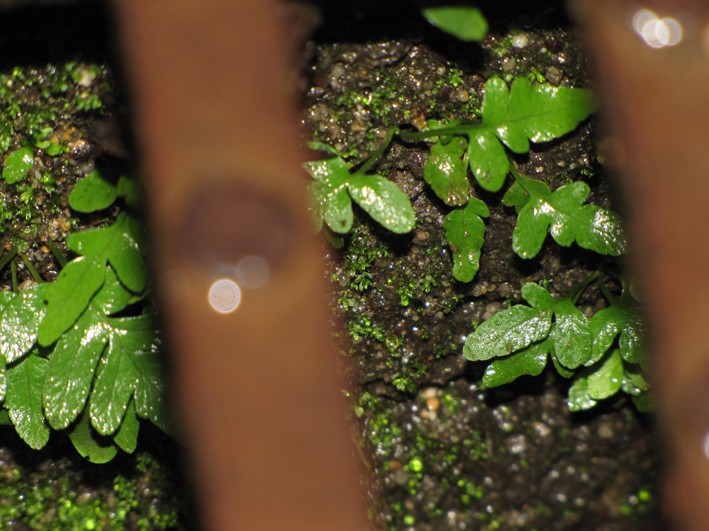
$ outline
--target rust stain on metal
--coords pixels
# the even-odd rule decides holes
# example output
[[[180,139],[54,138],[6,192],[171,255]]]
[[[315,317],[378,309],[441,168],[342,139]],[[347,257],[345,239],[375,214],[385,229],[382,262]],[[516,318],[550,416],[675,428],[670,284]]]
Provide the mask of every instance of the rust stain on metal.
[[[295,240],[293,228],[295,221],[287,208],[259,190],[242,184],[236,179],[220,185],[208,184],[194,193],[193,201],[182,215],[182,234],[191,259],[207,268],[226,263],[235,263],[247,256],[260,256],[275,269],[280,270],[287,259],[289,253],[294,251]]]

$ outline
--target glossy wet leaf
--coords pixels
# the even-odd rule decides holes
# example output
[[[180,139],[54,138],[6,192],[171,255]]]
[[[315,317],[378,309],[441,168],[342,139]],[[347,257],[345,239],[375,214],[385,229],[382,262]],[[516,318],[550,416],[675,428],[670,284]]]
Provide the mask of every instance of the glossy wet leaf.
[[[642,393],[638,395],[632,396],[633,403],[638,411],[644,413],[648,413],[652,412],[652,403],[650,399],[649,393]]]
[[[119,280],[113,268],[109,266],[105,268],[106,274],[104,283],[100,289],[91,300],[89,308],[94,314],[105,316],[114,314],[123,310],[130,304],[134,297],[132,293],[126,289],[124,285]]]
[[[140,292],[145,288],[147,281],[147,269],[139,245],[130,230],[128,216],[122,214],[118,219],[114,225],[116,233],[116,237],[112,240],[112,244],[109,248],[107,257],[109,262],[113,267],[119,279],[126,287],[134,292]]]
[[[558,374],[564,378],[573,378],[575,371],[566,368],[559,363],[555,356],[551,356],[551,359],[556,370]]]
[[[165,384],[166,380],[163,367],[158,357],[154,353],[142,352],[136,354],[133,359],[136,368],[139,376],[135,392],[135,403],[137,412],[140,417],[149,420],[163,431],[169,435],[173,433],[172,427],[168,413]]]
[[[147,256],[148,252],[147,245],[147,229],[145,223],[135,217],[126,214],[125,221],[125,227],[126,233],[130,235],[137,243],[143,256]]]
[[[348,185],[348,190],[352,199],[376,221],[389,230],[398,234],[410,232],[415,224],[415,214],[407,195],[394,183],[383,177],[376,175],[364,175],[358,174],[352,176]]]
[[[509,90],[505,81],[498,77],[493,77],[485,84],[485,95],[482,111],[484,125],[493,128],[498,138],[516,153],[526,153],[529,149],[529,141],[537,143],[558,138],[572,131],[593,112],[595,105],[591,90],[544,84],[533,84],[525,77],[515,78]]]
[[[608,351],[619,337],[618,342],[623,359],[631,363],[637,363],[640,357],[643,329],[642,321],[636,309],[630,308],[624,308],[617,305],[612,305],[597,312],[590,321],[593,338],[593,355],[591,362],[599,359]]]
[[[523,375],[538,376],[544,369],[547,362],[547,356],[551,349],[551,342],[548,340],[533,344],[526,348],[508,357],[493,361],[487,367],[482,379],[484,384],[488,387],[495,387],[509,383]]]
[[[485,203],[476,198],[470,198],[466,206],[452,211],[444,219],[445,236],[451,247],[453,254],[453,277],[462,282],[469,282],[473,279],[479,268],[479,261],[484,240],[485,225],[481,217],[489,217],[489,209]]]
[[[325,223],[336,233],[344,234],[350,231],[353,221],[353,214],[351,202],[347,189],[347,183],[350,176],[350,166],[339,157],[309,162],[304,165],[306,170],[312,175],[315,180],[311,186],[316,211],[321,215]]]
[[[137,179],[124,176],[120,176],[116,188],[117,197],[122,197],[127,205],[132,208],[139,208],[141,205],[143,196],[141,186]]]
[[[568,408],[573,412],[587,410],[592,408],[598,403],[590,395],[588,388],[588,379],[584,376],[579,376],[574,381],[569,389],[568,398]]]
[[[150,421],[167,433],[171,433],[171,428],[167,413],[165,382],[165,376],[163,367],[158,356],[159,346],[159,340],[155,332],[155,324],[150,316],[146,315],[137,318],[111,319],[110,323],[114,329],[123,331],[130,335],[133,342],[131,349],[131,357],[134,368],[138,376],[134,396],[135,409],[138,415]]]
[[[111,344],[98,369],[90,404],[90,412],[92,425],[101,435],[111,435],[116,431],[122,420],[137,383],[137,376],[129,354],[120,342],[127,338],[113,336]]]
[[[102,270],[105,276],[104,282],[97,293],[92,297],[87,307],[73,326],[62,334],[51,355],[43,392],[43,398],[46,417],[54,429],[65,429],[73,423],[86,407],[87,399],[94,383],[97,365],[108,343],[112,338],[112,330],[107,315],[126,309],[133,296],[122,284],[112,267],[104,263]]]
[[[646,392],[650,389],[650,385],[646,380],[639,366],[631,364],[624,364],[624,370],[621,383],[621,388],[627,395],[636,396]]]
[[[132,291],[139,292],[144,289],[147,279],[147,272],[138,243],[133,235],[129,216],[122,212],[112,226],[71,234],[67,239],[67,247],[81,255],[93,257],[97,260],[102,260],[104,265],[106,261],[110,262],[122,283]]]
[[[78,421],[67,430],[69,438],[79,454],[94,464],[102,464],[111,461],[117,453],[117,449],[112,439],[108,437],[100,436],[91,426],[88,412],[86,410]]]
[[[533,307],[540,310],[554,310],[557,304],[557,300],[548,292],[548,290],[538,284],[529,282],[524,285],[521,290],[522,297]]]
[[[381,176],[357,172],[351,173],[351,168],[340,156],[329,159],[310,162],[303,165],[315,180],[311,187],[315,203],[314,211],[317,215],[321,215],[325,222],[334,232],[342,234],[349,232],[353,221],[353,215],[351,201],[353,200],[376,221],[389,230],[396,233],[406,233],[413,229],[415,222],[415,215],[408,197],[396,184]]]
[[[598,253],[618,256],[626,250],[626,244],[618,215],[594,205],[583,205],[591,190],[586,183],[579,181],[563,186],[553,192],[543,183],[519,175],[528,198],[526,202],[522,203],[520,192],[508,193],[506,202],[517,208],[521,205],[513,235],[513,248],[517,254],[523,258],[531,258],[537,255],[548,233],[562,246],[569,246],[575,241],[581,246]],[[603,215],[587,216],[590,211],[598,212],[602,211]],[[601,233],[604,237],[591,237]],[[594,225],[600,220],[602,226]]]
[[[2,175],[3,179],[9,184],[14,184],[25,179],[26,175],[34,165],[34,152],[31,147],[27,146],[18,149],[9,154],[5,159]]]
[[[8,381],[5,360],[0,357],[0,402],[4,401],[6,397]]]
[[[510,162],[504,147],[492,131],[482,129],[469,135],[468,156],[471,171],[482,188],[491,192],[496,192],[501,189],[509,172]]]
[[[151,321],[144,316],[130,318],[109,319],[110,329],[110,341],[109,346],[99,365],[90,401],[90,411],[92,426],[102,435],[112,435],[120,425],[130,400],[139,385],[144,384],[143,380],[153,375],[146,375],[143,356],[155,357],[156,343],[154,328]],[[140,414],[142,405],[136,395],[136,408]]]
[[[472,361],[481,361],[497,357],[506,356],[531,344],[547,337],[551,328],[552,312],[540,310],[521,305],[517,305],[497,313],[478,326],[476,330],[467,337],[463,351],[465,357]]]
[[[422,13],[426,20],[433,25],[463,41],[480,41],[486,36],[488,28],[488,24],[481,10],[470,6],[442,6],[440,7],[430,7],[422,9]]]
[[[588,395],[595,400],[602,400],[614,395],[620,390],[624,372],[623,363],[619,351],[614,350],[605,358],[599,366],[594,367],[594,370],[587,377],[587,385]]]
[[[85,177],[76,183],[69,197],[69,204],[71,208],[78,212],[87,213],[105,209],[114,203],[117,198],[117,191],[115,186],[104,179],[97,170],[93,170]]]
[[[642,366],[645,362],[643,354],[643,344],[645,333],[645,324],[640,314],[636,311],[629,319],[626,326],[622,327],[618,343],[621,356],[626,362],[633,363],[640,363]]]
[[[570,299],[563,299],[558,301],[554,309],[554,355],[563,366],[569,369],[574,369],[581,366],[591,358],[592,352],[592,339],[589,321]]]
[[[7,392],[4,405],[17,432],[24,441],[33,449],[39,449],[45,446],[49,438],[50,430],[45,418],[42,406],[42,390],[47,364],[47,360],[33,353],[7,368]]]
[[[97,364],[108,340],[108,332],[103,318],[92,311],[87,311],[79,319],[76,324],[59,339],[50,358],[43,390],[44,412],[49,423],[55,430],[64,429],[74,422],[84,408],[94,380]]]
[[[115,235],[115,230],[112,224],[111,226],[97,228],[73,233],[68,236],[66,242],[68,248],[80,255],[101,258],[105,261],[108,250]]]
[[[133,400],[132,400],[127,409],[122,422],[120,426],[113,437],[114,443],[125,452],[129,453],[133,453],[137,446],[137,440],[139,431],[140,423],[136,413]]]
[[[44,291],[47,285],[39,284],[16,293],[10,292],[0,292],[0,352],[8,363],[15,362],[28,353],[37,338],[37,328],[45,314]]]
[[[106,274],[105,261],[96,257],[79,257],[66,264],[55,281],[46,288],[45,296],[47,303],[47,310],[38,330],[38,343],[43,346],[48,346],[55,342],[63,333],[71,327],[86,309],[91,299],[103,284]]]
[[[610,210],[602,208],[596,205],[587,204],[579,208],[575,216],[578,228],[575,232],[575,238],[579,246],[603,254],[618,256],[624,253],[627,248],[627,243],[622,226],[622,220],[618,214]]]
[[[455,137],[446,143],[442,141],[435,142],[431,147],[429,156],[424,166],[424,179],[443,202],[450,206],[458,206],[465,205],[470,191],[470,185],[467,175],[467,160],[466,153],[467,143],[463,137]]]
[[[502,199],[503,204],[509,207],[514,207],[517,213],[518,214],[525,205],[526,205],[530,198],[530,194],[526,192],[524,188],[515,180],[505,193]],[[538,181],[532,181],[532,183],[536,183]],[[534,187],[534,184],[530,185]]]
[[[498,191],[503,185],[509,169],[509,161],[502,143],[516,153],[526,153],[530,147],[529,142],[543,142],[558,138],[572,131],[594,111],[593,95],[589,90],[540,84],[534,86],[525,78],[516,78],[509,89],[504,79],[493,77],[486,82],[482,110],[482,122],[478,127],[471,127],[469,134],[469,161],[471,170],[482,187],[493,192]]]
[[[110,317],[134,305],[126,315],[135,315],[142,310],[136,304],[145,298],[146,275],[143,250],[144,228],[133,218],[123,212],[112,225],[69,235],[67,247],[81,255],[65,265],[54,283],[38,286],[17,295],[0,292],[0,329],[4,318],[7,329],[3,335],[12,346],[4,352],[14,363],[3,373],[4,363],[0,367],[0,394],[7,388],[7,415],[23,438],[36,447],[43,444],[49,432],[49,422],[54,429],[66,429],[77,450],[93,462],[106,462],[116,455],[117,445],[129,452],[135,450],[141,415],[165,430],[169,429],[165,405],[163,375],[157,351],[157,343],[153,320],[144,313],[137,317]],[[32,342],[32,336],[19,340],[9,337],[22,331],[16,312],[36,309],[30,317],[40,321],[37,341],[43,346],[55,346],[45,359],[33,354],[25,358],[21,357]],[[20,378],[29,374],[27,359],[40,359],[42,377],[21,387],[30,390],[29,399],[14,392]],[[138,194],[128,181],[119,181],[118,193],[126,197]],[[116,440],[101,435],[91,425],[92,420],[106,435],[111,434]],[[27,299],[21,309],[16,300]],[[25,409],[39,414],[25,415]],[[7,386],[3,382],[3,375],[7,375]]]

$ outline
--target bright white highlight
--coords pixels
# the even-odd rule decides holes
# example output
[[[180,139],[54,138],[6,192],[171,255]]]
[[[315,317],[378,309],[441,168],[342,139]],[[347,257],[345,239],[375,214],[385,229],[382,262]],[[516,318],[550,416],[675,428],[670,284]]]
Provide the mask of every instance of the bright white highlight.
[[[661,18],[652,11],[647,9],[641,9],[634,14],[633,19],[633,27],[635,31],[643,40],[647,45],[653,48],[659,48],[675,46],[682,40],[683,34],[683,30],[682,26],[676,19],[669,17]]]
[[[208,297],[210,306],[216,311],[223,314],[230,313],[237,309],[241,301],[241,290],[236,282],[230,279],[223,278],[216,281],[210,286]]]

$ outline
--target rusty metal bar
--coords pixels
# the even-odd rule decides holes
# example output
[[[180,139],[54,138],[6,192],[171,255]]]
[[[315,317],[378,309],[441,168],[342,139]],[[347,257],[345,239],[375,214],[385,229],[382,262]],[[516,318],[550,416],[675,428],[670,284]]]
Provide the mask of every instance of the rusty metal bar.
[[[697,502],[709,497],[709,278],[709,248],[706,244],[709,184],[709,7],[704,0],[692,0],[632,2],[609,0],[589,0],[579,4],[581,19],[587,26],[608,111],[617,136],[621,181],[627,197],[635,266],[641,280],[651,333],[654,382],[662,430],[670,446],[672,466],[664,489],[668,510],[682,529],[709,529],[709,513]]]
[[[287,49],[274,0],[115,0],[132,92],[139,144],[145,162],[155,269],[168,328],[168,340],[175,367],[174,385],[199,492],[204,528],[215,530],[362,530],[368,526],[341,394],[342,387],[329,334],[323,271],[307,217],[305,191],[297,145],[296,115],[287,76]]]

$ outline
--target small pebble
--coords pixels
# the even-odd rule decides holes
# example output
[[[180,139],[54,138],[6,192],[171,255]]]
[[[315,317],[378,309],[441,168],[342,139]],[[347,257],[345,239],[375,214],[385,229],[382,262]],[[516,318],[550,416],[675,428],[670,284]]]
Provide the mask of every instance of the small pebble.
[[[511,41],[511,45],[516,48],[522,49],[529,45],[530,42],[529,37],[526,33],[519,33],[512,36]]]

